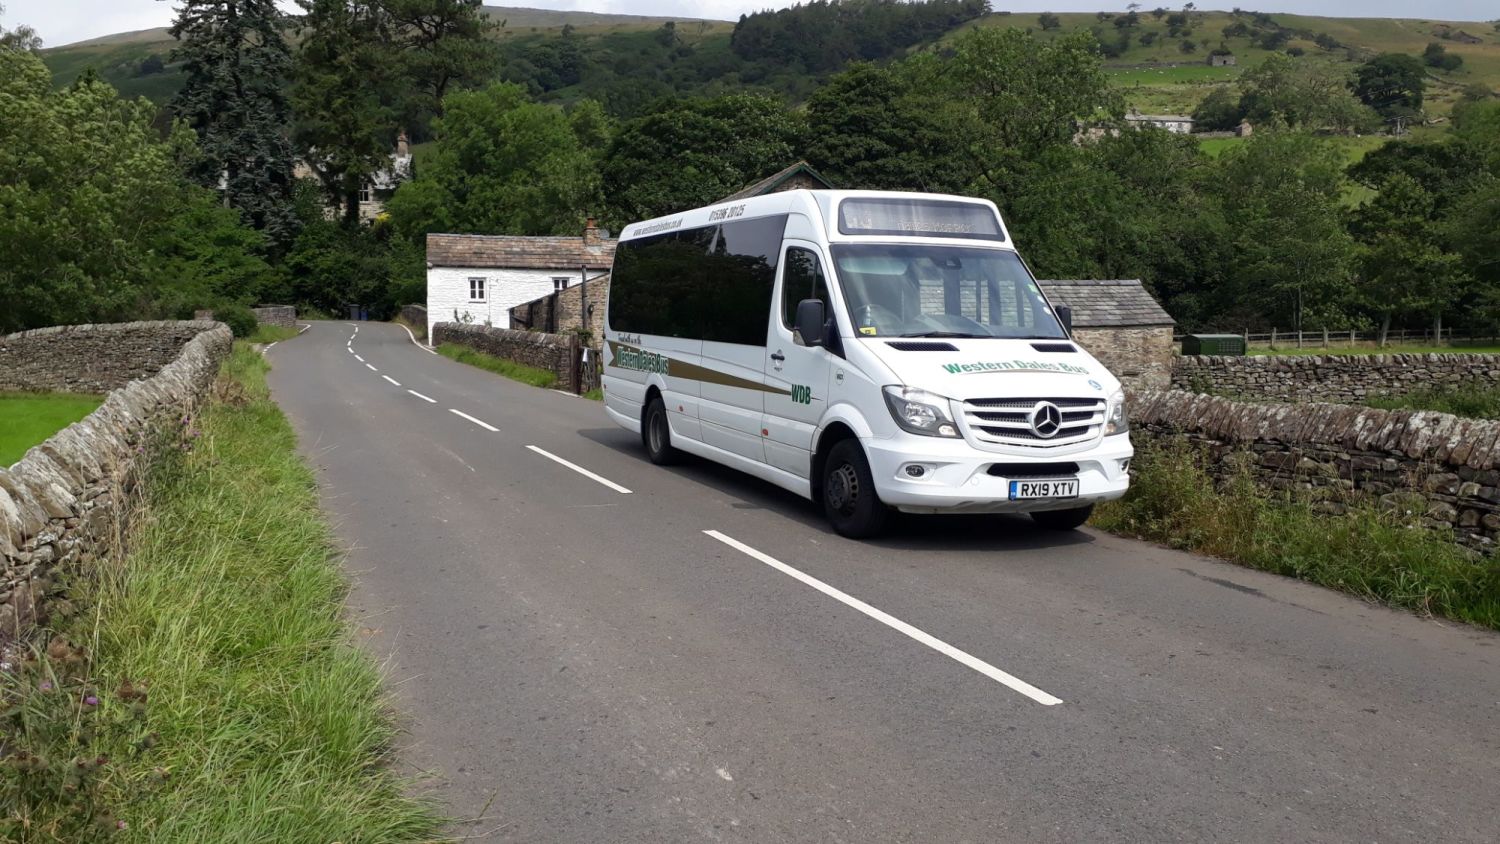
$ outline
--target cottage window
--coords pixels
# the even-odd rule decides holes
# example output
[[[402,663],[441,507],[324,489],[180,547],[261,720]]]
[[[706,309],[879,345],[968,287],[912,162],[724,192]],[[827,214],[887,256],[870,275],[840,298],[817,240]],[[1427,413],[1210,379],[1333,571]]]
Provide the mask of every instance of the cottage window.
[[[367,186],[361,188],[359,192],[359,203],[367,203],[371,201],[371,189]]]
[[[468,279],[469,283],[469,297],[471,302],[480,302],[485,301],[485,278],[481,277],[472,277]]]
[[[570,281],[570,277],[553,277],[554,289],[556,293],[565,289],[569,286]]]

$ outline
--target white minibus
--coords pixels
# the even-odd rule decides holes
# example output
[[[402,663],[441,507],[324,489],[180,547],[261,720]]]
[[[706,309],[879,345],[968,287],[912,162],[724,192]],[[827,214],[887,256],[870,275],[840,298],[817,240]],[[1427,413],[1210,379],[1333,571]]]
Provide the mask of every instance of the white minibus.
[[[914,513],[1028,512],[1040,525],[1068,530],[1084,523],[1095,503],[1124,495],[1132,453],[1120,381],[1070,339],[1069,312],[1051,305],[1016,251],[994,203],[978,199],[917,193],[795,190],[720,204],[629,225],[618,240],[608,295],[603,380],[606,413],[616,423],[639,434],[652,462],[665,465],[684,452],[723,463],[821,503],[835,531],[849,537],[879,533],[891,508]]]

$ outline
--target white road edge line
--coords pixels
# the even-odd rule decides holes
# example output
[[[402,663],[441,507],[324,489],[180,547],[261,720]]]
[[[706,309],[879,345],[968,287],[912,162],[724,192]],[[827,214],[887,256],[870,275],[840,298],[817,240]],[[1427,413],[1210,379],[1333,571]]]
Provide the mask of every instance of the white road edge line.
[[[263,354],[268,352],[280,341],[275,341],[265,346],[263,350]]]
[[[382,378],[392,384],[398,387],[402,386],[399,382],[387,375],[382,375]]]
[[[623,494],[631,494],[632,491],[601,476],[569,461],[533,445],[528,445],[527,448],[532,451],[556,462],[605,486]]]
[[[497,432],[499,429],[483,421],[456,409],[449,408],[450,412],[463,418],[475,424],[492,432]]]
[[[436,400],[408,388],[407,392],[418,398],[430,403],[436,403]]]
[[[299,335],[305,332],[311,328],[311,323],[302,326],[298,333]]]
[[[378,369],[372,365],[366,362],[365,365],[373,372],[378,372]]]
[[[716,530],[704,530],[705,534],[835,599],[1031,699],[1038,703],[1049,706],[1060,704],[1062,700],[1020,679],[864,602]]]
[[[396,323],[407,332],[412,343],[423,350],[433,354],[438,354],[435,350],[421,343],[416,340],[414,334],[408,327],[400,323]]]

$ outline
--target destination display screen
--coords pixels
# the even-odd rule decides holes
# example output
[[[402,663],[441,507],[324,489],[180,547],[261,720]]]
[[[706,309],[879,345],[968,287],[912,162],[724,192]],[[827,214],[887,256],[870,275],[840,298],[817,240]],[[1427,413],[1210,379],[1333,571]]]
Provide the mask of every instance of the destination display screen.
[[[839,208],[839,229],[842,234],[851,235],[960,238],[1005,241],[1005,236],[996,215],[988,206],[976,203],[890,198],[844,199]]]

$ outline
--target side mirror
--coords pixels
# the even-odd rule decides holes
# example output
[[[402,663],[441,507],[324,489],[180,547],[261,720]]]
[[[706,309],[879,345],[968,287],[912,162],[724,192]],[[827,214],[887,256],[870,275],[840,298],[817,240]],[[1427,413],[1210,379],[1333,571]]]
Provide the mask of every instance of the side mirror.
[[[1072,335],[1072,311],[1070,306],[1061,304],[1055,306],[1055,313],[1059,321],[1067,334]]]
[[[797,307],[795,328],[804,346],[812,347],[824,346],[826,339],[825,321],[826,317],[825,304],[821,299],[806,299],[799,302]]]

